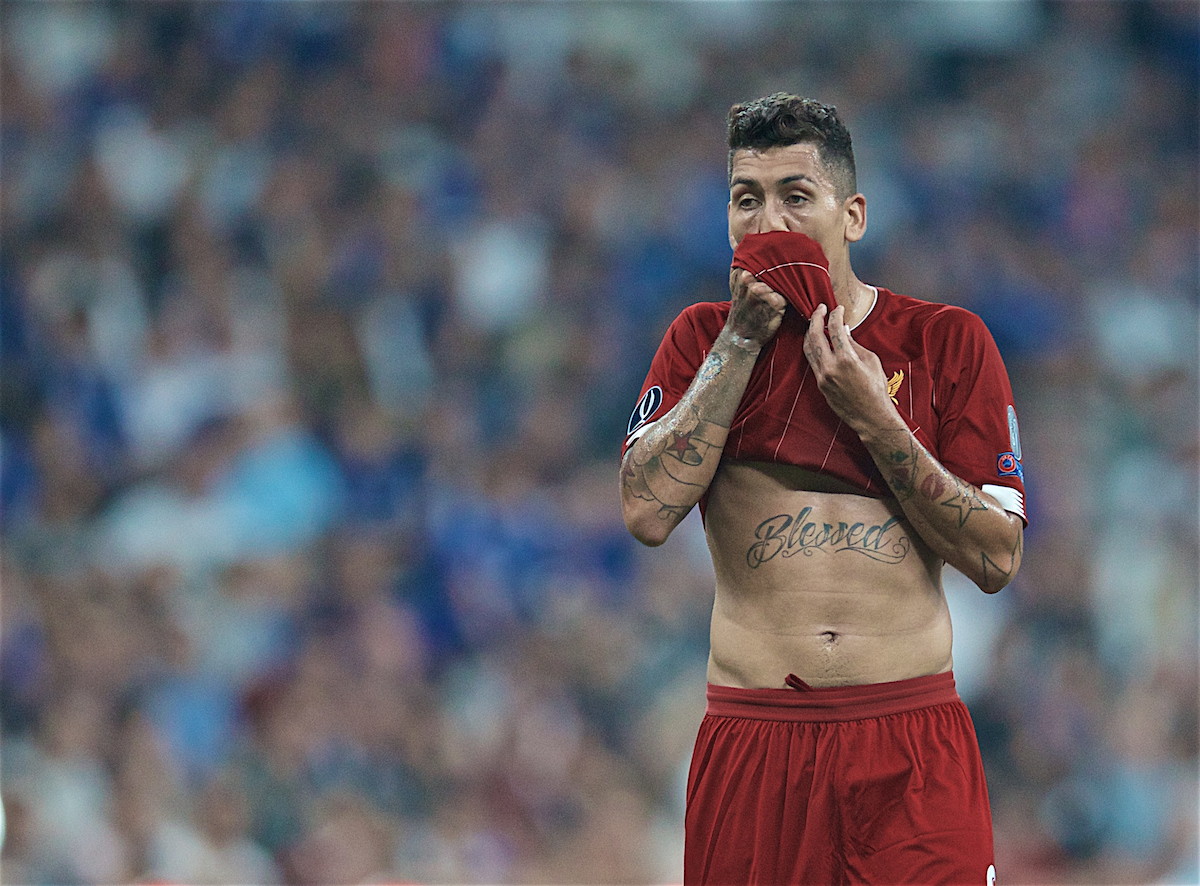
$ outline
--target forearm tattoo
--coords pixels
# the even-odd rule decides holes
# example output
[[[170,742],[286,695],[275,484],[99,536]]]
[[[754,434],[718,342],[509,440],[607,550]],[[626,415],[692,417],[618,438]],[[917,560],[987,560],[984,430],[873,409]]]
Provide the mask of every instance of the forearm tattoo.
[[[919,459],[919,452],[914,440],[904,440],[900,445],[893,448],[887,453],[886,460],[885,479],[899,501],[906,501],[914,495],[916,472]]]
[[[699,368],[694,381],[677,405],[663,418],[650,427],[628,452],[622,474],[622,484],[627,497],[654,504],[659,519],[678,523],[703,496],[717,469],[728,433],[758,351],[738,342],[737,336],[729,335],[716,341]]]
[[[705,467],[705,461],[720,459],[727,428],[701,419],[693,407],[684,412],[679,419],[668,426],[652,428],[647,435],[641,457],[635,451],[628,459],[622,475],[623,483],[634,498],[656,504],[660,519],[681,520],[704,492],[711,476],[710,472],[697,470]]]
[[[957,478],[923,450],[914,438],[907,434],[900,444],[889,449],[886,455],[885,479],[901,504],[918,495],[953,512],[958,527],[962,529],[974,512],[988,510],[991,506],[980,497],[975,487]]]
[[[1012,526],[1010,537],[999,546],[993,533],[997,524],[992,523],[978,539],[989,536],[994,540],[987,544],[980,540],[977,554],[968,552],[963,546],[966,537],[958,534],[983,520],[985,514],[1003,511],[983,497],[975,486],[956,477],[922,447],[909,432],[897,432],[894,443],[885,444],[876,454],[876,460],[889,486],[919,531],[925,535],[924,526],[946,539],[949,546],[945,553],[950,554],[956,548],[963,556],[954,564],[969,571],[973,558],[978,557],[978,573],[972,576],[986,590],[1002,588],[1014,574],[1020,563],[1023,551],[1023,534],[1019,526]],[[933,511],[921,503],[925,501],[937,507]],[[989,524],[980,524],[982,531]]]
[[[725,362],[725,358],[714,351],[709,353],[701,367],[698,376],[701,381],[709,381],[715,378],[721,371]]]

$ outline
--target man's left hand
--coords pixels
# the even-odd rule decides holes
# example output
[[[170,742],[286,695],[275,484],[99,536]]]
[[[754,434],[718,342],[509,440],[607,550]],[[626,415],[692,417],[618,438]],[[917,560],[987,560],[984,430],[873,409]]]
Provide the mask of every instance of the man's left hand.
[[[820,390],[835,413],[859,434],[868,429],[876,429],[903,422],[888,395],[886,377],[878,356],[855,341],[844,321],[844,306],[838,306],[829,314],[826,305],[820,304],[813,311],[805,337],[804,350]]]

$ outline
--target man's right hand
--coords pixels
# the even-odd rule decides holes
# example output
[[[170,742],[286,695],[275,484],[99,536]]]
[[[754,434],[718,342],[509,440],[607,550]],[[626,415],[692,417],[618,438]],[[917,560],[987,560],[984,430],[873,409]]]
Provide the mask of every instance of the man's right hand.
[[[780,326],[787,303],[786,299],[763,282],[754,277],[750,272],[740,268],[731,268],[729,281],[732,305],[726,327],[734,335],[750,340],[762,347],[773,337]]]

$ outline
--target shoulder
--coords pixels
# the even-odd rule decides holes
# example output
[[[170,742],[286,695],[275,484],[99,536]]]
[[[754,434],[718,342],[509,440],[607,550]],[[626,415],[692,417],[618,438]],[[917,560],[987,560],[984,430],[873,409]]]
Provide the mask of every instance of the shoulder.
[[[984,322],[977,314],[963,307],[919,299],[914,297],[893,292],[879,287],[885,314],[894,325],[902,325],[918,331],[927,344],[931,346],[991,341],[991,336]]]
[[[721,302],[697,302],[687,306],[676,318],[676,323],[683,321],[698,328],[707,328],[715,324],[719,327],[725,323],[731,307],[731,301]]]
[[[667,333],[667,338],[678,339],[683,336],[701,341],[708,345],[714,340],[726,322],[731,306],[729,301],[723,302],[696,302],[683,309],[671,323]]]

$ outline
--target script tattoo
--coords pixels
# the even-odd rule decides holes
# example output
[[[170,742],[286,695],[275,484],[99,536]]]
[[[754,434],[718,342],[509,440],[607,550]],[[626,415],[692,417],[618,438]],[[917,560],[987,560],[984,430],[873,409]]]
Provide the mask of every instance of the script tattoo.
[[[756,527],[755,536],[759,540],[748,548],[746,559],[750,568],[756,568],[778,556],[785,558],[800,554],[811,556],[818,552],[826,553],[853,552],[882,563],[896,564],[904,560],[911,548],[912,542],[905,533],[900,518],[892,517],[880,524],[869,525],[859,522],[848,524],[840,521],[837,525],[809,520],[813,508],[805,507],[797,515],[780,514],[763,521]]]

